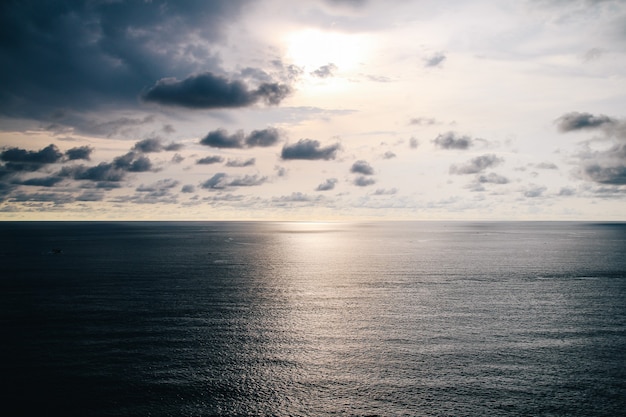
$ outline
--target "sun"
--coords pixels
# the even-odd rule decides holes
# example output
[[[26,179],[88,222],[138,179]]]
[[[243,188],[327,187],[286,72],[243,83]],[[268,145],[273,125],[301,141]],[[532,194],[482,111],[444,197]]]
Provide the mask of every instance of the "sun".
[[[316,70],[326,65],[333,64],[338,71],[348,71],[353,70],[363,63],[367,56],[368,40],[364,35],[348,34],[330,31],[323,31],[316,29],[306,29],[290,33],[286,37],[286,47],[287,59],[292,63],[302,68],[307,72]]]

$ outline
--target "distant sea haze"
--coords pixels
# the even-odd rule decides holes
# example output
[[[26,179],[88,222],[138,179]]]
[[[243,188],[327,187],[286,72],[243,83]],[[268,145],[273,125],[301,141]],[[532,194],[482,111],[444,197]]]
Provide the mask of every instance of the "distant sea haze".
[[[626,410],[626,224],[563,222],[393,222],[365,223],[223,222],[0,222],[0,277],[2,416],[621,416]]]

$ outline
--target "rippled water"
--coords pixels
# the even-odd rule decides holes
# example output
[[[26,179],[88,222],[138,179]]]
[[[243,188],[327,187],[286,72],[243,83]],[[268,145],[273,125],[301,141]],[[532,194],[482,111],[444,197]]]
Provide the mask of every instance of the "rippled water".
[[[546,223],[438,223],[434,222],[349,224],[335,223],[0,223],[0,308],[2,328],[1,367],[4,415],[106,416],[218,416],[225,415],[328,416],[335,415],[392,416],[486,415],[617,416],[626,410],[626,224]]]

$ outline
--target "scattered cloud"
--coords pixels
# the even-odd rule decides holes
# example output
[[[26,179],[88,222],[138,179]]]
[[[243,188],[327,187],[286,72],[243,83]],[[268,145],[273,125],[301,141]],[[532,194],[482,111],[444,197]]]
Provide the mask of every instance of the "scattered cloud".
[[[256,159],[254,158],[250,158],[245,160],[235,159],[229,159],[225,165],[229,167],[246,167],[255,165]]]
[[[410,125],[427,126],[438,124],[438,123],[435,118],[419,117],[417,118],[412,118],[409,122]]]
[[[268,181],[267,177],[256,175],[246,175],[242,177],[232,177],[224,173],[218,173],[201,184],[202,188],[214,190],[219,190],[234,187],[243,187],[258,186],[263,184]]]
[[[176,187],[180,184],[178,180],[172,179],[163,179],[154,183],[147,185],[142,184],[136,188],[137,192],[145,193],[151,197],[161,197],[171,193],[169,191]]]
[[[326,78],[334,76],[334,72],[338,69],[336,65],[332,63],[327,64],[320,67],[311,73],[314,77],[321,78]]]
[[[160,152],[164,149],[160,139],[156,138],[148,138],[138,142],[134,145],[133,150],[144,153]]]
[[[560,116],[556,121],[558,127],[561,132],[569,132],[578,130],[593,129],[608,125],[612,125],[616,123],[616,120],[604,115],[595,116],[589,113],[571,112]]]
[[[481,175],[477,176],[476,181],[479,183],[483,184],[487,183],[492,184],[505,184],[509,183],[509,179],[504,176],[494,173],[490,173],[486,175]]]
[[[223,162],[223,158],[220,156],[207,156],[196,161],[196,164],[203,164],[205,165],[219,163]]]
[[[626,121],[602,115],[594,115],[590,113],[578,112],[572,112],[563,115],[557,121],[558,129],[562,132],[569,132],[581,130],[599,130],[604,136],[604,140],[612,142],[610,147],[600,150],[593,150],[589,146],[590,141],[584,142],[585,148],[578,154],[579,160],[579,176],[584,179],[598,184],[620,186],[626,185]]]
[[[237,148],[266,147],[274,145],[280,140],[281,136],[277,129],[271,127],[259,130],[253,130],[250,134],[246,136],[242,129],[230,135],[226,129],[219,129],[209,132],[205,137],[200,140],[200,144],[217,148]]]
[[[190,184],[186,184],[181,188],[181,192],[184,193],[191,193],[195,192],[195,186]]]
[[[319,141],[310,139],[300,139],[296,144],[285,144],[280,155],[283,160],[294,160],[298,159],[303,160],[328,160],[335,159],[337,151],[341,148],[338,143],[322,147]]]
[[[322,183],[317,186],[316,191],[326,191],[333,190],[335,187],[338,181],[336,178],[331,178],[326,180]]]
[[[281,139],[281,135],[277,128],[267,127],[269,128],[258,130],[253,130],[249,135],[245,137],[244,141],[247,147],[267,147],[275,145]]]
[[[559,167],[555,164],[550,162],[542,162],[537,164],[534,166],[538,169],[553,170],[557,170],[558,168]]]
[[[442,52],[438,52],[429,56],[424,59],[424,66],[427,67],[440,67],[442,64],[446,59],[446,54],[445,56]]]
[[[493,154],[486,154],[473,158],[464,164],[460,165],[452,165],[450,168],[450,173],[459,175],[474,174],[479,173],[487,169],[495,166],[501,163],[504,160]]]
[[[358,173],[364,175],[373,175],[375,170],[371,167],[369,163],[363,160],[359,160],[355,162],[354,162],[350,169],[350,172],[354,173]]]
[[[369,186],[375,184],[376,180],[374,178],[363,176],[358,176],[353,182],[354,185],[361,187]]]
[[[532,186],[525,191],[524,190],[523,195],[528,198],[534,198],[541,197],[543,194],[547,189],[545,186]]]
[[[289,195],[282,196],[278,197],[275,197],[271,200],[275,203],[289,203],[293,202],[298,203],[305,203],[310,202],[319,201],[320,196],[313,197],[308,195],[301,192],[294,192]]]
[[[380,188],[375,190],[376,191],[372,194],[375,195],[381,196],[388,195],[393,195],[397,194],[398,190],[396,187],[389,189]]]
[[[468,136],[463,135],[461,136],[454,132],[447,132],[439,135],[432,142],[439,148],[448,150],[453,149],[465,150],[472,146],[472,139]]]
[[[89,146],[81,146],[79,147],[71,148],[65,152],[66,157],[70,160],[90,160],[90,156],[94,149]]]

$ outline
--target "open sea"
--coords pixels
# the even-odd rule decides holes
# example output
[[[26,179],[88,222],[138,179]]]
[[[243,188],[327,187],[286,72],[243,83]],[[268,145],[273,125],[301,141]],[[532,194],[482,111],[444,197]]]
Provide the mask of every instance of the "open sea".
[[[534,222],[384,222],[360,223],[219,222],[0,222],[0,416],[611,416],[626,416],[626,223]]]

